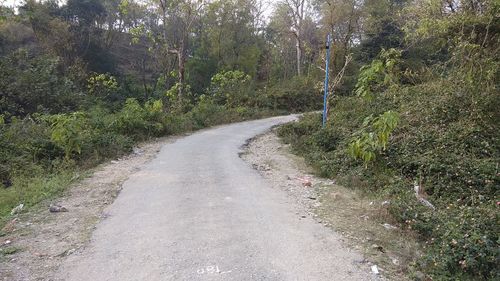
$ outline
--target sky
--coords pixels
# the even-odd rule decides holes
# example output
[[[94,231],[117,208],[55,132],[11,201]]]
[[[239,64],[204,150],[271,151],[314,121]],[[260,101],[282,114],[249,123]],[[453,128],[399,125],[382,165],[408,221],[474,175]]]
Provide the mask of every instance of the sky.
[[[280,0],[264,0],[265,5],[266,9],[264,9],[264,14],[265,18],[269,18],[272,13],[273,9],[273,4],[279,1]],[[15,7],[24,2],[24,0],[0,0],[0,3],[9,7]],[[58,0],[61,1],[66,1],[64,0]]]

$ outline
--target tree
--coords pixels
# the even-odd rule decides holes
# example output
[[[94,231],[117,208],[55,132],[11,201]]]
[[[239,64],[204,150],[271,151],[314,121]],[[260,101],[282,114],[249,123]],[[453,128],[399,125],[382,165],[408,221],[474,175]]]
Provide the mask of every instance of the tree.
[[[160,43],[162,50],[168,54],[172,54],[177,57],[178,69],[177,73],[178,83],[178,93],[181,97],[185,86],[185,69],[190,40],[190,35],[196,22],[199,18],[202,9],[205,4],[203,1],[187,0],[154,0],[153,2],[159,15],[161,22],[159,25],[159,34],[155,34],[155,40]]]
[[[295,38],[296,56],[297,74],[299,76],[301,75],[302,43],[302,36],[303,22],[305,14],[304,13],[304,9],[306,4],[305,0],[283,0],[287,7],[289,15],[291,18],[291,26],[290,30]]]

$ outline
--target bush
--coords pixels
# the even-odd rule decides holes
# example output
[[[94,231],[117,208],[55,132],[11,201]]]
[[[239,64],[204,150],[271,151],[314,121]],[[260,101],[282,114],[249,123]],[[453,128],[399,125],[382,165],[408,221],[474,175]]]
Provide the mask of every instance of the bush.
[[[9,120],[11,116],[25,116],[36,112],[43,113],[56,113],[73,111],[83,99],[83,96],[71,79],[61,73],[59,59],[46,56],[40,56],[36,58],[31,58],[26,50],[19,50],[11,55],[0,58],[0,91],[2,94],[0,101],[0,110]]]
[[[322,103],[322,84],[316,80],[309,77],[294,77],[293,79],[279,83],[268,88],[265,91],[268,101],[265,101],[272,109],[291,112],[302,112],[321,109]]]
[[[211,83],[208,92],[210,96],[216,104],[223,105],[230,107],[244,106],[249,104],[250,96],[252,92],[251,85],[251,77],[243,72],[237,70],[235,71],[223,71],[216,74],[211,78]]]
[[[116,120],[112,125],[113,129],[122,134],[131,136],[137,140],[143,140],[154,136],[158,136],[162,134],[164,130],[164,126],[161,122],[163,107],[161,100],[146,103],[145,106],[141,106],[136,99],[131,98],[126,100],[124,107],[117,114]]]

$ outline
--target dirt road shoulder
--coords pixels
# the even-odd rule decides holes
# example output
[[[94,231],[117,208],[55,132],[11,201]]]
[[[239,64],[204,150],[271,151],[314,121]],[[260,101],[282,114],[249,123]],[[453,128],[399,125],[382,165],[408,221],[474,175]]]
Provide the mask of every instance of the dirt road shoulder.
[[[407,280],[411,263],[420,255],[416,241],[388,221],[387,206],[390,202],[379,202],[362,196],[356,192],[335,184],[334,180],[321,178],[313,175],[312,169],[305,163],[304,159],[293,154],[287,144],[283,144],[273,130],[250,140],[244,147],[241,157],[251,165],[276,188],[286,191],[289,197],[296,201],[301,208],[297,213],[298,219],[312,217],[319,223],[341,234],[346,245],[362,253],[365,259],[359,262],[369,265],[373,271],[378,271],[384,278],[396,280]]]
[[[6,235],[0,238],[3,249],[12,249],[7,253],[2,253],[0,264],[0,280],[52,280],[54,272],[66,257],[84,248],[87,244],[95,227],[102,219],[106,218],[105,207],[112,203],[121,190],[122,183],[132,174],[138,171],[142,165],[154,158],[163,144],[175,141],[179,137],[167,137],[144,143],[134,149],[134,152],[127,156],[101,164],[91,172],[89,176],[70,187],[62,197],[44,202],[26,213],[21,214],[12,220],[11,227]],[[68,211],[58,212],[49,211],[49,205],[56,205],[64,207]]]

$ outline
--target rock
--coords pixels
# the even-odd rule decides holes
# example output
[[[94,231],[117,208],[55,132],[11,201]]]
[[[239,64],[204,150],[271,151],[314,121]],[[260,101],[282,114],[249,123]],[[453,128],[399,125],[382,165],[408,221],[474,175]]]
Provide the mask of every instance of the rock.
[[[9,222],[2,228],[1,232],[4,233],[10,233],[14,231],[15,229],[16,224],[18,219],[16,218],[15,218]]]
[[[137,147],[134,147],[133,149],[133,153],[137,155],[139,155],[143,154],[144,151],[141,149]]]
[[[4,245],[8,245],[12,243],[12,241],[10,240],[6,240],[4,243]]]
[[[384,228],[389,229],[387,230],[397,229],[397,227],[387,223],[384,223],[383,226]]]
[[[260,166],[260,169],[263,171],[270,171],[271,170],[270,166],[264,164]]]
[[[367,260],[363,258],[364,259],[358,259],[353,261],[354,264],[362,264],[369,263],[369,261],[367,261]]]
[[[57,255],[57,257],[63,257],[68,256],[74,253],[77,250],[74,248],[70,249],[69,249]]]
[[[21,212],[24,206],[24,204],[20,203],[22,204],[20,204],[16,207],[12,209],[10,214],[13,215],[17,214]]]
[[[337,200],[337,199],[341,198],[341,194],[337,192],[333,192],[331,193],[330,194],[330,195],[333,200]]]
[[[306,187],[310,187],[312,186],[312,182],[310,177],[306,176],[302,177],[297,177],[297,179],[301,181],[302,185]]]
[[[383,247],[376,244],[372,244],[371,248],[372,247],[374,249],[378,250],[383,253],[385,253],[385,251]]]
[[[425,274],[419,271],[416,271],[414,274],[415,280],[419,281],[423,281],[427,279],[426,278]]]
[[[377,274],[378,276],[379,272],[377,265],[372,265],[371,268],[372,273]]]
[[[49,211],[53,213],[62,212],[68,212],[68,209],[66,207],[57,205],[51,205],[49,209]]]
[[[386,200],[381,203],[382,206],[386,206],[390,205],[390,201],[388,200]]]

